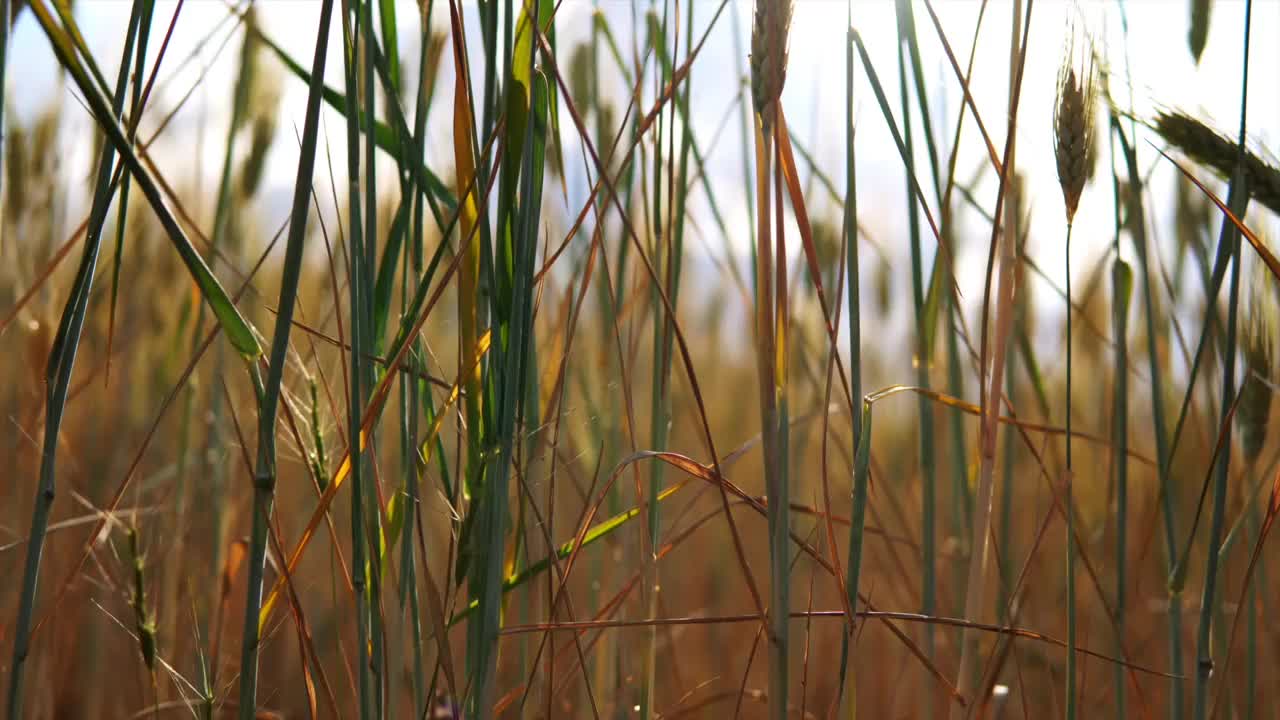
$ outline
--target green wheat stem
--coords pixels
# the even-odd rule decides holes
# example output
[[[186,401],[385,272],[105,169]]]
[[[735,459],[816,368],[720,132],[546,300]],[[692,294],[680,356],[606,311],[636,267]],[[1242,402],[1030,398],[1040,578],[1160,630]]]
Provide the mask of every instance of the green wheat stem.
[[[917,183],[914,160],[913,137],[903,41],[898,46],[900,98],[903,112],[902,133],[905,150],[904,165],[907,177],[906,188],[908,207],[908,232],[910,241],[912,295],[916,337],[914,350],[916,385],[922,388],[929,388],[928,347],[930,341],[925,313],[925,294],[923,274],[922,240],[918,205],[913,191]],[[934,422],[931,402],[922,394],[917,400],[919,431],[919,455],[922,480],[921,515],[923,582],[920,613],[933,616],[937,611],[936,471]],[[933,658],[935,654],[935,632],[932,623],[923,626],[925,657]],[[903,33],[902,17],[899,13],[899,34]]]
[[[1112,267],[1114,348],[1112,461],[1115,474],[1117,514],[1115,557],[1116,561],[1116,582],[1114,606],[1116,630],[1118,636],[1117,651],[1123,659],[1127,604],[1128,505],[1129,499],[1127,457],[1128,451],[1128,315],[1133,283],[1132,272],[1127,263],[1117,258]],[[1127,715],[1125,669],[1118,665],[1115,669],[1116,717],[1123,719]]]
[[[24,672],[30,651],[30,631],[36,598],[37,584],[51,510],[56,494],[56,457],[60,429],[98,260],[102,232],[112,196],[111,174],[116,151],[112,143],[104,143],[98,160],[94,192],[83,254],[70,294],[64,307],[45,370],[45,425],[41,454],[39,478],[31,522],[16,621],[7,708],[9,720],[18,720],[23,717]],[[129,69],[143,4],[138,0],[133,6],[110,114],[117,120],[123,111]],[[31,6],[44,30],[59,52],[59,59],[65,67],[73,61],[65,46],[59,47],[56,41],[56,30],[43,3],[33,2]],[[9,20],[6,14],[0,22],[7,25]]]
[[[858,221],[853,102],[854,80],[854,41],[851,32],[845,41],[844,162],[846,184],[842,229],[847,279],[846,295],[850,361],[850,391],[855,402],[862,398],[862,376],[859,251],[857,240]],[[846,593],[849,609],[856,608],[861,561],[867,478],[865,470],[869,468],[869,406],[865,406],[862,412],[851,412],[852,436],[855,467],[851,490],[853,506],[847,554]],[[848,710],[844,715],[852,720],[856,717],[856,664],[851,656],[855,625],[850,617],[841,638],[840,700]],[[848,26],[852,28],[852,0],[848,0],[846,7]]]
[[[384,615],[382,611],[382,543],[383,533],[377,485],[375,481],[366,484],[365,491],[367,537],[370,544],[368,579],[369,600],[368,615],[370,642],[370,663],[373,718],[385,717],[387,682]],[[377,148],[373,123],[366,123],[364,129],[364,159],[365,227],[363,242],[364,255],[361,300],[361,344],[366,354],[375,353],[379,343],[376,313],[377,293],[373,272],[378,265],[377,252],[379,243],[376,164]],[[362,42],[364,51],[362,60],[364,112],[370,119],[376,116],[375,65],[379,50],[375,34],[373,0],[365,0],[360,4],[359,39],[352,42]],[[377,381],[375,368],[371,362],[363,365],[365,388],[372,388]],[[369,427],[367,441],[369,448],[375,448],[374,427]],[[369,452],[366,462],[371,463],[376,452]]]
[[[265,382],[261,379],[259,363],[251,362],[251,372],[259,397],[258,449],[253,481],[254,498],[244,630],[242,645],[239,714],[242,720],[251,720],[256,714],[257,680],[259,644],[259,617],[268,526],[277,482],[275,427],[294,311],[302,268],[303,254],[319,126],[320,90],[326,62],[329,22],[332,14],[333,0],[325,0],[321,7],[312,75],[314,79],[308,95],[300,153],[275,326]]]
[[[1077,623],[1075,520],[1074,484],[1072,450],[1072,338],[1072,321],[1070,255],[1072,223],[1068,222],[1064,251],[1066,307],[1066,374],[1065,401],[1066,521],[1066,556],[1067,616],[1068,629],[1065,697],[1065,715],[1068,720],[1075,720],[1077,709],[1076,675]]]
[[[1206,572],[1203,590],[1197,644],[1197,668],[1194,701],[1194,720],[1202,720],[1206,717],[1210,676],[1213,666],[1210,645],[1213,613],[1216,608],[1216,595],[1231,453],[1231,400],[1237,392],[1235,373],[1241,254],[1241,234],[1228,218],[1223,217],[1219,245],[1225,245],[1232,256],[1232,264],[1227,313],[1226,355],[1223,361],[1223,376],[1221,394],[1221,423],[1225,437],[1215,470],[1213,502]],[[1244,173],[1252,10],[1252,0],[1246,0],[1244,26],[1240,121],[1236,172],[1229,185],[1227,205],[1240,217],[1244,217],[1249,201],[1249,186]]]
[[[357,632],[356,665],[358,680],[358,716],[363,720],[371,718],[372,692],[368,650],[369,646],[367,540],[365,525],[365,453],[362,441],[361,422],[364,399],[364,315],[361,294],[365,283],[363,269],[363,229],[360,192],[358,89],[356,46],[356,28],[352,27],[352,14],[344,8],[343,19],[347,162],[349,224],[347,261],[350,338],[347,445],[350,450],[352,577]]]
[[[670,355],[667,341],[668,327],[672,320],[662,313],[661,290],[656,286],[650,294],[653,319],[653,334],[649,436],[652,448],[659,451],[666,450],[670,408],[667,386],[670,376]],[[664,136],[673,137],[675,108],[673,103],[657,117],[652,159],[651,228],[652,236],[650,240],[655,268],[668,280],[673,261],[671,246],[664,242],[671,229],[663,214],[663,178]],[[647,525],[643,547],[645,612],[647,617],[656,617],[658,610],[659,569],[657,555],[661,524],[657,503],[653,501],[663,484],[665,463],[651,463],[646,499]],[[639,696],[639,718],[649,720],[654,708],[658,646],[657,626],[647,628]],[[662,18],[660,27],[651,11],[649,27],[651,43],[656,46],[665,46],[671,5],[669,1],[662,4]],[[660,67],[659,85],[669,82],[671,73],[665,66]],[[675,178],[667,177],[668,188],[673,186]]]
[[[1206,716],[1208,707],[1208,686],[1213,667],[1211,633],[1218,579],[1231,451],[1230,439],[1232,424],[1230,420],[1233,404],[1232,400],[1237,392],[1235,377],[1236,345],[1240,265],[1241,259],[1239,234],[1225,217],[1220,241],[1227,244],[1233,259],[1228,295],[1227,330],[1225,341],[1226,355],[1223,362],[1222,401],[1221,408],[1222,432],[1226,434],[1214,470],[1213,500],[1206,570],[1197,635],[1197,655],[1194,703],[1194,718],[1201,720]],[[1241,194],[1247,196],[1242,177],[1238,175],[1232,185],[1230,195]]]
[[[1170,452],[1166,418],[1163,375],[1159,360],[1159,337],[1155,323],[1154,284],[1148,256],[1149,251],[1142,197],[1144,180],[1139,170],[1136,153],[1114,114],[1109,122],[1114,136],[1120,143],[1130,182],[1128,216],[1142,284],[1151,403],[1151,418],[1156,448],[1156,458],[1167,565],[1172,575],[1178,563],[1175,535],[1176,520],[1171,490]],[[1180,720],[1183,716],[1184,693],[1182,676],[1182,605],[1180,587],[1170,584],[1167,604],[1169,651],[1169,674],[1175,677],[1169,680],[1169,704],[1171,720]]]

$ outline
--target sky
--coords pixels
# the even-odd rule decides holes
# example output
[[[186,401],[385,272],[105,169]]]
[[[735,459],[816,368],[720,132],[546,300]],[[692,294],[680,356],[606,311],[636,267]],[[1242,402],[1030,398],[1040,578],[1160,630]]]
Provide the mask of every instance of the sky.
[[[1057,71],[1070,28],[1084,29],[1105,52],[1114,94],[1145,119],[1161,108],[1182,110],[1234,136],[1239,123],[1244,1],[1215,0],[1207,48],[1198,67],[1187,49],[1188,3],[1184,0],[1127,0],[1127,46],[1119,2],[1042,0],[1034,4],[1018,123],[1017,156],[1032,213],[1028,250],[1047,273],[1062,282],[1065,225],[1052,148],[1052,111]],[[152,152],[167,176],[200,176],[208,189],[217,181],[240,42],[221,0],[188,0],[183,6],[152,108],[156,118],[173,105],[206,73],[191,99]],[[694,67],[692,123],[708,161],[708,176],[729,226],[729,238],[710,232],[709,208],[701,191],[690,197],[691,212],[705,232],[689,246],[695,257],[742,260],[750,244],[743,186],[742,120],[736,105],[744,76],[752,3],[740,0],[727,5]],[[848,6],[843,0],[797,0],[791,35],[789,73],[782,101],[792,131],[843,193],[844,54]],[[854,93],[860,220],[873,242],[863,252],[885,255],[897,272],[896,296],[906,297],[908,258],[903,164],[860,63]],[[28,122],[62,92],[73,116],[63,128],[68,171],[83,177],[92,151],[87,114],[77,108],[72,90],[55,84],[54,59],[38,26],[27,11],[13,30],[8,90],[13,114]],[[1280,155],[1280,0],[1254,0],[1248,112],[1253,145]],[[996,148],[1005,147],[1011,2],[992,0],[983,19],[974,67],[973,96]],[[281,110],[277,141],[267,163],[259,207],[272,230],[287,216],[307,87],[280,72]],[[914,6],[935,132],[944,156],[951,146],[960,99],[959,87],[922,1]],[[852,22],[863,39],[899,123],[895,11],[891,0],[854,0]],[[263,31],[305,66],[313,54],[319,3],[306,0],[258,0]],[[1110,184],[1094,183],[1085,191],[1072,239],[1073,272],[1092,267],[1113,241]],[[621,43],[632,42],[633,3],[628,0],[563,0],[556,23],[563,64],[572,48],[587,39],[595,9],[605,14]],[[108,76],[113,78],[130,4],[122,0],[80,0],[75,8],[89,44]],[[963,239],[956,274],[960,292],[971,311],[980,301],[990,227],[972,212],[958,218]],[[974,194],[990,208],[997,185],[970,114],[958,147],[957,178],[979,178]],[[962,66],[967,61],[981,4],[976,0],[933,0],[943,29]],[[575,134],[566,118],[564,129],[569,203],[558,197],[562,213],[576,213],[587,187]],[[1153,150],[1154,134],[1139,130],[1142,168],[1151,170],[1152,197],[1171,198],[1175,170]],[[428,162],[441,169],[451,167],[451,129],[447,112],[434,112],[429,123]],[[328,110],[322,116],[334,168],[345,168],[344,128],[339,114]],[[400,3],[402,58],[416,58],[418,42],[415,4]],[[326,76],[331,87],[342,88],[342,65],[335,21]],[[721,4],[718,0],[694,0],[694,27],[700,37]],[[1172,204],[1159,202],[1151,209],[1155,238],[1169,232]],[[620,104],[625,92],[615,67],[606,66],[599,76]],[[452,82],[447,63],[441,75],[436,108],[449,108]],[[809,202],[811,215],[834,218],[834,208],[818,190]],[[446,5],[436,2],[432,28],[447,31]],[[156,22],[167,25],[176,3],[158,2]],[[1276,217],[1257,214],[1259,229],[1275,237]],[[319,178],[322,208],[332,213],[326,178]],[[474,2],[464,4],[469,29],[478,27]],[[1041,281],[1031,289],[1048,302],[1054,291]],[[927,182],[927,165],[922,152],[916,168]],[[899,309],[904,333],[909,304]],[[179,68],[179,61],[195,52],[195,61]],[[638,4],[641,23],[649,4]],[[644,102],[652,103],[651,82]]]

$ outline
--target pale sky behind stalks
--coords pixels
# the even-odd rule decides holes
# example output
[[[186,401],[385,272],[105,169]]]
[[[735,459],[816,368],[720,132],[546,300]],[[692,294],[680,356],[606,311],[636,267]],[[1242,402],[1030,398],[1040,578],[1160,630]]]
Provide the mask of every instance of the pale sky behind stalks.
[[[1028,250],[1060,286],[1063,279],[1064,216],[1052,150],[1052,113],[1056,76],[1071,22],[1091,33],[1112,70],[1112,92],[1123,106],[1131,101],[1141,119],[1161,108],[1181,109],[1234,137],[1239,126],[1244,0],[1215,0],[1206,51],[1197,68],[1187,44],[1189,9],[1187,0],[1127,0],[1128,43],[1126,52],[1117,2],[1035,2],[1018,121],[1017,156],[1032,213]],[[238,30],[217,56],[233,24],[223,24],[195,61],[179,72],[178,65],[228,14],[228,5],[217,0],[187,0],[142,129],[145,137],[209,67],[208,75],[151,153],[168,178],[189,189],[201,177],[201,218],[211,216],[241,42]],[[742,117],[734,104],[745,72],[752,3],[730,2],[693,66],[693,124],[731,236],[724,239],[716,230],[701,188],[694,191],[689,204],[699,231],[687,244],[695,267],[710,271],[708,257],[733,257],[745,268],[749,238],[743,180]],[[782,101],[792,130],[842,193],[846,3],[840,0],[798,0],[792,29],[789,74]],[[864,293],[869,293],[875,254],[883,251],[894,267],[892,337],[906,343],[910,324],[909,258],[903,165],[862,67],[857,63],[855,93],[860,221],[875,243],[864,245]],[[25,12],[11,38],[9,90],[14,115],[26,123],[62,93],[67,104],[63,138],[72,209],[85,205],[84,182],[92,149],[88,121],[68,85],[56,87],[53,53],[29,12]],[[1280,0],[1254,0],[1248,120],[1253,146],[1280,155]],[[261,60],[282,87],[280,120],[257,204],[261,232],[271,233],[288,214],[307,88],[267,54]],[[1011,2],[992,0],[983,19],[972,83],[973,96],[999,152],[1005,145]],[[1113,240],[1113,216],[1105,128],[1101,130],[1099,173],[1085,191],[1075,223],[1072,267],[1078,287]],[[944,169],[962,96],[923,2],[915,3],[915,14],[935,132]],[[856,0],[853,17],[900,124],[894,4],[889,0]],[[307,0],[259,0],[262,29],[302,65],[310,67],[320,3]],[[632,2],[563,0],[557,21],[560,64],[567,77],[571,49],[588,38],[595,7],[602,9],[627,54],[633,37]],[[130,3],[118,0],[80,0],[76,13],[104,74],[114,79]],[[1159,137],[1139,127],[1138,144],[1142,168],[1151,170],[1149,221],[1166,263],[1170,260],[1175,170],[1148,144]],[[990,227],[971,209],[958,215],[959,258],[956,277],[971,319],[980,305]],[[427,162],[446,178],[452,165],[452,59],[446,49],[428,130]],[[588,192],[577,135],[567,112],[562,114],[568,204],[555,184],[547,187],[550,206],[558,218],[575,216]],[[996,181],[971,114],[967,112],[956,171],[961,183],[980,177],[974,193],[988,210],[994,203]],[[944,30],[961,65],[967,63],[980,4],[975,0],[933,0]],[[331,232],[333,215],[324,139],[337,173],[346,169],[344,121],[327,107],[315,186]],[[415,4],[399,4],[400,49],[408,87],[415,87],[419,29]],[[917,108],[912,106],[919,178],[936,217],[936,208]],[[602,53],[601,83],[621,111],[626,92],[616,66]],[[329,86],[343,89],[338,20],[334,18],[327,72]],[[836,208],[817,182],[808,201],[811,216],[839,222]],[[1060,303],[1047,284],[1029,274],[1040,314],[1060,312]],[[159,1],[150,51],[153,59],[176,4]],[[695,29],[700,37],[721,2],[695,0]],[[465,3],[472,58],[481,57],[475,4]],[[1257,230],[1277,237],[1275,216],[1256,210],[1250,217]],[[432,28],[447,33],[447,4],[436,0]],[[379,156],[380,183],[396,186],[392,160]],[[922,214],[926,259],[936,247]],[[645,84],[645,111],[653,102],[654,82]],[[551,233],[562,233],[568,221],[555,221]],[[680,28],[679,50],[683,60],[686,29]],[[481,62],[472,60],[478,88]],[[650,5],[639,3],[639,23]],[[810,172],[800,159],[802,181]],[[1121,255],[1133,259],[1127,241]]]

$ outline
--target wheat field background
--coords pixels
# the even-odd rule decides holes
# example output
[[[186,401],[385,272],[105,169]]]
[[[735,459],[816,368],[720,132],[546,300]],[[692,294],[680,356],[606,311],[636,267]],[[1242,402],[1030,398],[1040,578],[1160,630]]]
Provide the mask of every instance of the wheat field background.
[[[0,0],[0,374],[0,464],[0,684],[7,718],[975,717],[1274,718],[1273,680],[1280,668],[1274,521],[1280,512],[1280,454],[1270,419],[1280,360],[1280,263],[1271,244],[1280,228],[1280,1],[1252,0],[793,0],[312,0]]]

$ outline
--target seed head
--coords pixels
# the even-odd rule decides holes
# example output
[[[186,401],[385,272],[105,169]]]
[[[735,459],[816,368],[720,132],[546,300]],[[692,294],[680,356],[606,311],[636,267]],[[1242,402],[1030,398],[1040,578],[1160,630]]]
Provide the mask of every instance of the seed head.
[[[785,82],[788,48],[788,37],[793,8],[793,0],[756,0],[753,25],[750,61],[752,76],[752,90],[754,107],[766,129],[772,125],[773,112]]]
[[[245,31],[235,89],[235,102],[242,106],[237,108],[238,112],[233,114],[233,121],[237,123],[235,129],[239,131],[246,119],[248,105],[252,104],[255,92],[255,86],[262,63],[260,62],[263,44],[259,35],[259,22],[256,9],[251,5],[246,12],[244,20]]]
[[[1063,193],[1068,225],[1073,221],[1085,185],[1092,174],[1096,159],[1094,121],[1097,93],[1097,77],[1092,48],[1086,40],[1077,56],[1074,33],[1064,57],[1058,78],[1054,118],[1054,147],[1059,180]]]
[[[1188,45],[1194,59],[1198,65],[1207,43],[1210,16],[1212,8],[1212,0],[1191,0],[1190,7],[1191,12],[1188,36]]]
[[[1162,112],[1156,117],[1153,127],[1168,143],[1175,146],[1196,162],[1211,168],[1224,178],[1232,177],[1240,157],[1237,143],[1216,130],[1188,115],[1178,112]],[[1280,168],[1246,147],[1241,168],[1252,198],[1280,215]]]

